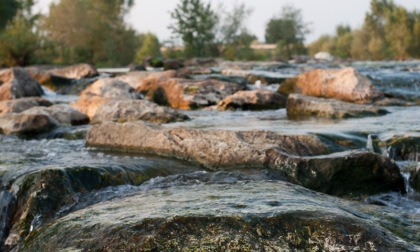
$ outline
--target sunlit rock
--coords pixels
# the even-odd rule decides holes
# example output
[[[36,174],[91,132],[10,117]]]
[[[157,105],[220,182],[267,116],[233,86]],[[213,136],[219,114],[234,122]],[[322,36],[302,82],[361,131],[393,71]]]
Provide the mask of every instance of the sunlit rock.
[[[248,110],[256,110],[277,109],[285,107],[286,103],[286,97],[275,92],[259,89],[249,91],[239,91],[232,95],[227,97],[218,103],[219,108],[222,110],[233,110],[237,109]]]
[[[54,105],[49,101],[39,97],[31,97],[29,98],[22,98],[11,100],[0,101],[0,116],[6,113],[19,113],[36,106],[48,106]]]

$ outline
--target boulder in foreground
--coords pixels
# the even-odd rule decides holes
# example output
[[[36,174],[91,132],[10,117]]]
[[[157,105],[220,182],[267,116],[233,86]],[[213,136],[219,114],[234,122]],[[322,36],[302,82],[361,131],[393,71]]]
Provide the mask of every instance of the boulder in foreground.
[[[378,99],[383,98],[383,93],[376,88],[372,81],[362,75],[355,69],[351,67],[348,67],[343,69],[317,69],[300,75],[295,78],[286,80],[279,88],[278,92],[285,94],[299,93],[303,95],[330,98],[332,98],[343,101],[364,104],[373,102]]]
[[[363,117],[368,116],[376,116],[383,115],[388,113],[387,111],[376,107],[361,104],[357,104],[346,102],[341,101],[333,99],[314,97],[297,94],[290,94],[287,100],[287,113],[289,116],[298,115],[304,115],[319,116],[337,118]]]
[[[237,109],[248,110],[258,110],[277,109],[285,107],[286,103],[286,97],[278,93],[267,90],[257,89],[258,90],[246,91],[239,91],[232,95],[227,97],[218,103],[219,108],[222,110],[233,110]]]
[[[92,118],[92,122],[95,123],[110,121],[119,122],[135,121],[140,120],[149,121],[157,123],[164,123],[180,121],[186,120],[189,118],[187,116],[179,113],[175,110],[171,108],[163,107],[149,101],[145,100],[110,100],[110,101],[103,103],[98,109]]]
[[[0,70],[0,100],[8,100],[20,98],[24,97],[39,96],[43,95],[44,93],[41,87],[29,74],[25,69],[21,68],[9,68],[11,69]]]
[[[398,167],[390,160],[378,154],[362,151],[336,153],[322,156],[330,151],[316,136],[290,136],[268,131],[241,131],[237,132],[221,130],[199,130],[181,127],[175,128],[162,128],[156,125],[146,124],[141,122],[123,123],[125,124],[107,123],[89,128],[86,139],[87,145],[111,150],[160,155],[182,159],[199,163],[211,169],[268,168],[279,170],[285,178],[292,182],[317,191],[340,196],[345,195],[357,196],[382,192],[393,191],[405,192],[404,182]]]

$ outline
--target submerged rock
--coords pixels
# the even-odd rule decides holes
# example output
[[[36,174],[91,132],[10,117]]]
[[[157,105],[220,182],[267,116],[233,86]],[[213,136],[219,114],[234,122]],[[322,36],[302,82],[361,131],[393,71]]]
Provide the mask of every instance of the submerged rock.
[[[406,135],[404,136],[394,136],[384,141],[380,141],[377,146],[381,147],[386,152],[389,157],[395,160],[399,160],[420,161],[420,136],[410,135]]]
[[[166,123],[171,122],[182,121],[189,118],[185,115],[181,114],[172,108],[162,107],[149,101],[143,100],[112,100],[102,104],[95,113],[92,119],[92,123],[104,122],[108,121],[121,122],[143,120],[158,123]]]
[[[232,183],[228,185],[209,185],[179,186],[163,190],[157,189],[140,192],[136,195],[98,204],[70,214],[38,229],[28,237],[20,251],[29,251],[33,250],[46,251],[88,250],[123,251],[336,251],[368,251],[372,250],[387,251],[413,250],[415,247],[403,241],[384,228],[355,214],[349,214],[348,207],[341,207],[342,202],[284,182],[249,182],[247,183]]]
[[[109,78],[105,78],[97,81],[90,85],[88,88],[81,92],[79,99],[75,102],[70,103],[70,107],[71,106],[86,114],[91,118],[93,117],[100,106],[106,102],[114,99],[118,100],[137,99],[141,98],[140,94],[128,84],[120,80]]]
[[[285,107],[286,101],[287,98],[275,92],[265,90],[257,89],[259,90],[245,91],[239,91],[232,95],[227,97],[218,103],[221,110],[233,110],[237,109],[250,110],[256,110],[277,109]]]
[[[89,129],[86,139],[87,146],[101,147],[114,151],[122,151],[160,155],[182,159],[199,163],[211,169],[264,168],[270,168],[278,170],[290,181],[318,191],[336,195],[346,195],[359,196],[365,194],[372,194],[391,190],[405,192],[404,181],[397,166],[384,156],[368,152],[345,152],[322,156],[330,151],[316,136],[289,136],[267,131],[242,131],[238,132],[219,130],[200,130],[185,128],[162,128],[156,125],[150,125],[140,122],[122,124],[110,123],[95,126]]]
[[[151,75],[143,81],[141,85],[137,90],[146,95],[148,99],[153,101],[160,105],[168,105],[175,108],[189,109],[193,109],[215,105],[221,100],[230,95],[242,89],[238,84],[213,80],[195,80],[172,78],[168,78],[160,76]]]
[[[378,90],[368,78],[363,76],[355,69],[351,67],[341,69],[317,69],[300,75],[295,78],[286,80],[279,88],[278,92],[285,94],[298,93],[309,96],[332,98],[343,101],[363,104],[372,102],[384,96],[382,92]]]
[[[29,74],[25,69],[21,68],[9,68],[11,69],[0,70],[0,100],[8,100],[20,98],[25,97],[36,96],[40,96],[44,94],[44,93],[41,87]]]
[[[299,115],[303,115],[320,116],[336,118],[362,117],[367,116],[376,116],[383,115],[388,113],[387,111],[373,106],[364,105],[345,102],[333,99],[322,98],[307,96],[299,94],[290,94],[287,100],[287,112],[288,116]]]
[[[0,101],[0,116],[7,113],[19,113],[36,106],[48,106],[54,105],[49,101],[39,97],[32,97],[30,98],[21,98],[12,100]]]

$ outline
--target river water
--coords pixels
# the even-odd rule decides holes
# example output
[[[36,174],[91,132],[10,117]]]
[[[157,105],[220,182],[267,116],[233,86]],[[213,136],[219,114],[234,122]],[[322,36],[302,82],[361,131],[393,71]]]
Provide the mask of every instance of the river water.
[[[182,161],[151,156],[129,155],[102,152],[85,146],[84,134],[90,126],[82,126],[60,129],[56,136],[61,136],[63,132],[79,136],[71,140],[59,138],[23,140],[13,136],[0,135],[0,188],[1,203],[5,205],[6,197],[1,191],[8,191],[19,178],[47,169],[66,169],[74,167],[85,167],[126,171],[135,170],[148,175],[150,179],[141,184],[127,184],[107,187],[79,194],[74,204],[65,207],[57,214],[57,218],[63,218],[71,212],[93,209],[103,209],[122,204],[125,208],[117,207],[125,221],[138,210],[146,217],[169,214],[171,208],[184,209],[180,212],[193,211],[206,214],[216,213],[231,214],[259,213],[268,215],[273,212],[279,211],[278,206],[297,208],[304,205],[314,207],[330,207],[378,224],[396,234],[403,240],[420,250],[420,194],[415,192],[407,185],[408,192],[405,196],[397,193],[387,193],[357,200],[348,200],[324,195],[302,188],[295,189],[307,197],[290,196],[279,188],[285,188],[283,179],[271,170],[248,170],[212,172],[194,164]],[[164,127],[184,126],[202,129],[248,130],[257,129],[276,131],[285,134],[314,134],[328,138],[337,138],[352,142],[359,149],[367,148],[369,135],[376,135],[383,141],[395,136],[407,136],[420,137],[420,106],[400,107],[394,106],[384,108],[391,112],[384,116],[339,120],[320,118],[288,118],[285,109],[253,112],[247,111],[238,111],[218,112],[202,110],[192,111],[181,111],[191,117],[190,121],[168,124]],[[393,95],[413,100],[420,100],[420,62],[365,62],[352,64],[363,74],[373,79],[378,88]],[[297,65],[287,68],[256,69],[272,75],[297,75],[302,67]],[[420,160],[405,160],[397,162],[407,180],[409,175],[404,169],[408,167],[420,167]],[[78,98],[75,96],[60,96],[49,92],[45,98],[58,102],[68,102]],[[153,204],[139,209],[130,204],[133,196]],[[313,193],[323,199],[319,202],[315,198],[311,203],[307,200]],[[173,202],[168,202],[168,195],[176,195]],[[33,223],[32,231],[44,223]],[[0,217],[0,230],[5,225]]]

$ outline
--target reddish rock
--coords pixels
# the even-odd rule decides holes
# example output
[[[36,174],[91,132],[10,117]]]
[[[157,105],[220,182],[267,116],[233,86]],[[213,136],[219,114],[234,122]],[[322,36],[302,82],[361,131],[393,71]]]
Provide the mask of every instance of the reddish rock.
[[[139,71],[135,71],[116,77],[116,79],[120,80],[128,84],[132,87],[137,90],[140,90],[141,88],[142,83],[147,77],[152,76],[155,78],[159,78],[163,77],[168,78],[182,78],[186,76],[187,75],[182,72],[178,72],[174,70],[170,70],[161,72]]]
[[[298,93],[310,96],[332,98],[343,101],[363,104],[372,102],[383,97],[383,93],[377,89],[369,79],[363,76],[355,69],[350,67],[342,69],[318,69],[302,74],[295,78],[286,80],[279,88],[279,92],[285,94]]]
[[[258,90],[246,91],[239,91],[232,95],[227,97],[218,103],[219,108],[222,110],[233,110],[237,109],[250,110],[256,110],[277,109],[285,107],[286,103],[286,97],[278,93],[267,90],[257,89]]]

